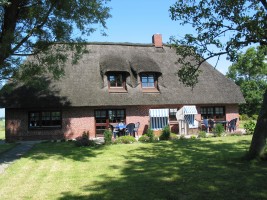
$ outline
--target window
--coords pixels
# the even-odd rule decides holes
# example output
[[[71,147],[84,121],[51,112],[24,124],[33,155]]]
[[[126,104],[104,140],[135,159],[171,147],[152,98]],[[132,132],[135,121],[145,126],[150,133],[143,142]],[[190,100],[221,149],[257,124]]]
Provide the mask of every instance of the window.
[[[96,123],[106,123],[106,111],[104,110],[97,110],[96,112],[95,110],[95,115]]]
[[[124,120],[125,118],[125,110],[108,110],[108,115],[109,123],[118,123],[121,121],[119,120]]]
[[[141,80],[142,88],[155,88],[156,86],[155,74],[141,74]]]
[[[110,125],[111,124],[116,124],[123,120],[125,121],[126,117],[126,114],[125,109],[104,109],[100,110],[95,110],[95,114],[96,130],[96,134],[103,134],[104,130],[108,128]]]
[[[123,87],[123,78],[122,74],[111,74],[109,75],[108,76],[109,81],[109,85],[110,89],[112,87]]]
[[[109,92],[119,93],[123,93],[127,92],[126,87],[126,74],[124,73],[116,72],[112,72],[107,74],[108,80],[108,84]]]
[[[147,93],[159,93],[158,87],[157,76],[155,73],[142,73],[140,76],[140,77],[142,92]]]
[[[54,127],[60,128],[62,123],[61,114],[61,112],[59,111],[40,111],[36,112],[29,112],[29,117],[28,124],[29,128],[56,128]]]
[[[201,110],[200,108],[202,118],[203,118],[210,119],[208,118],[217,119],[224,119],[225,117],[225,108],[222,106],[218,106],[216,107],[201,107]]]

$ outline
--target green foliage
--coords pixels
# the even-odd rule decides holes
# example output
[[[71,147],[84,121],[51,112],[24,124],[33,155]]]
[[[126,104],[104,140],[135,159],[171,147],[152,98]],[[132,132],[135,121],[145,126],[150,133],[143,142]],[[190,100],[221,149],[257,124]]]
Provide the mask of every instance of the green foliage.
[[[112,131],[110,130],[105,130],[104,133],[104,140],[105,144],[111,144],[112,142]]]
[[[34,2],[30,1],[22,1],[16,0],[10,1],[2,0],[0,3],[0,31],[1,35],[0,40],[0,74],[1,80],[9,78],[15,74],[19,78],[24,79],[26,75],[28,80],[33,75],[39,75],[45,72],[50,72],[57,77],[64,72],[63,68],[68,58],[75,64],[86,51],[84,43],[87,36],[88,36],[97,29],[93,28],[100,24],[102,31],[107,28],[105,21],[111,16],[109,13],[110,9],[106,6],[107,0],[95,0],[91,1],[71,0],[66,1],[42,0]],[[35,63],[28,60],[28,63],[24,63],[23,68],[19,70],[19,66],[27,55],[32,55],[39,61]],[[72,55],[68,55],[68,51],[72,51]],[[56,41],[57,45],[53,45]]]
[[[82,135],[82,136],[77,137],[75,143],[75,145],[79,147],[84,146],[96,146],[96,143],[92,140],[89,139],[89,131],[85,132],[85,130]]]
[[[259,119],[258,118],[258,115],[256,114],[254,115],[252,115],[252,119],[255,120]]]
[[[150,142],[154,141],[155,136],[153,130],[152,129],[148,129],[146,134],[149,138]]]
[[[256,48],[252,47],[247,50],[244,54],[239,54],[237,61],[230,66],[228,71],[227,76],[234,81],[238,85],[239,85],[247,103],[240,106],[240,113],[244,113],[252,116],[259,113],[263,99],[263,95],[267,87],[267,66],[266,59],[267,51],[267,47],[260,47]]]
[[[238,60],[233,63],[229,68],[229,72],[226,75],[237,83],[244,81],[254,80],[258,81],[266,78],[267,72],[267,64],[265,63],[266,59],[265,57],[267,53],[267,51],[266,47],[256,47],[258,48],[250,47],[252,48],[248,48],[244,54],[238,54]]]
[[[186,34],[182,37],[176,38],[171,38],[171,43],[173,43],[181,57],[178,61],[182,66],[181,70],[177,73],[180,79],[185,85],[193,87],[197,82],[197,77],[200,65],[205,61],[213,57],[217,56],[218,58],[222,55],[226,54],[228,59],[235,61],[240,50],[246,46],[253,44],[259,44],[263,46],[267,44],[266,27],[267,27],[266,16],[266,5],[260,1],[251,1],[247,0],[243,1],[210,1],[208,0],[192,1],[177,0],[170,8],[169,12],[172,20],[179,21],[181,26],[188,25],[193,27],[196,33],[192,34]],[[195,63],[189,62],[192,56],[197,59]]]
[[[224,126],[221,124],[216,124],[216,126],[214,128],[214,132],[215,136],[220,137],[221,137],[223,133],[225,130],[224,131]]]
[[[198,138],[197,137],[196,135],[191,135],[190,139],[194,140]]]
[[[176,140],[180,138],[174,133],[170,133],[170,138],[168,139],[172,140]]]
[[[198,136],[200,138],[206,138],[207,137],[207,133],[204,131],[199,131]]]
[[[249,116],[246,114],[241,114],[240,117],[241,122],[242,121],[249,120]]]
[[[118,137],[115,141],[114,143],[117,144],[130,144],[136,142],[136,139],[134,137],[130,136],[120,136],[122,137]]]
[[[170,128],[168,125],[164,127],[162,131],[162,133],[159,138],[161,140],[169,140],[170,138]]]
[[[244,127],[246,131],[246,134],[253,134],[254,132],[255,127],[256,125],[255,121],[251,120],[250,120],[244,124]]]
[[[145,134],[141,136],[138,140],[140,142],[146,143],[147,142],[151,142],[150,137]]]

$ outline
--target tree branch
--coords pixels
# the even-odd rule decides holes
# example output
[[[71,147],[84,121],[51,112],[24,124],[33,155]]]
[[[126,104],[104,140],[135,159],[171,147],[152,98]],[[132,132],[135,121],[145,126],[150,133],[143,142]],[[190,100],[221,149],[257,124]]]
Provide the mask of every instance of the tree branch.
[[[267,1],[265,0],[260,0],[260,1],[264,7],[265,9],[266,11],[267,9]]]
[[[20,56],[24,57],[36,55],[39,53],[24,54],[21,54],[15,53],[11,55],[16,56]]]
[[[49,17],[49,16],[54,8],[56,4],[57,1],[55,1],[50,7],[43,20],[39,25],[37,25],[34,27],[32,29],[16,46],[11,50],[12,54],[18,50],[32,35],[36,30],[40,30],[45,24],[47,21]]]
[[[219,56],[220,58],[220,56],[228,53],[226,50],[225,52],[215,53],[212,55],[208,57],[207,57],[201,61],[198,65],[200,66],[201,64],[214,57]],[[217,61],[218,63],[218,60]],[[216,64],[217,66],[217,63]]]

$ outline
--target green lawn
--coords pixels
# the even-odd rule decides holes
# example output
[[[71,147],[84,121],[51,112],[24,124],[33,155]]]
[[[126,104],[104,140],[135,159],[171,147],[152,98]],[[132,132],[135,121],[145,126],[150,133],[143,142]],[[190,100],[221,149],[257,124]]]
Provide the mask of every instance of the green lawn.
[[[13,143],[0,143],[0,154],[12,148],[18,144]],[[5,140],[5,121],[0,120],[0,142],[3,142],[1,141]]]
[[[5,152],[10,149],[16,146],[18,144],[14,143],[3,143],[5,144],[0,144],[0,155],[1,157],[1,153]]]
[[[185,140],[162,142],[151,144],[144,144],[138,143],[126,145],[115,145],[90,148],[76,147],[71,142],[59,143],[40,143],[25,156],[7,169],[4,174],[0,174],[0,192],[1,200],[6,199],[57,199],[61,200],[78,199],[159,199],[225,199],[229,200],[244,199],[267,199],[266,183],[267,175],[267,164],[263,162],[248,162],[241,158],[249,147],[251,136],[228,136],[230,137],[212,138],[197,140]]]
[[[5,138],[5,121],[1,120],[0,121],[0,140],[4,140]]]

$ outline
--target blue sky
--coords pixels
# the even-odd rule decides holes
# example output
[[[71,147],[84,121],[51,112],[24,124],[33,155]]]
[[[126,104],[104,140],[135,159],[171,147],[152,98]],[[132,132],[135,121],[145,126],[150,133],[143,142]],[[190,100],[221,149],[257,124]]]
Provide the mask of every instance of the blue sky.
[[[101,27],[99,26],[97,31],[86,39],[90,42],[120,42],[143,43],[152,43],[152,34],[158,33],[162,34],[164,44],[165,43],[169,42],[169,38],[172,36],[181,37],[188,33],[192,33],[195,31],[190,27],[184,27],[179,25],[180,22],[172,21],[169,15],[169,7],[176,2],[174,0],[112,0],[107,4],[112,8],[111,12],[112,18],[108,19],[106,24],[109,29],[105,31],[109,36],[101,36],[100,31]],[[225,57],[221,57],[216,69],[225,74],[231,64]],[[217,60],[215,59],[207,61],[212,65],[215,66]],[[0,108],[0,117],[4,116],[4,110]]]
[[[188,33],[194,33],[194,31],[191,27],[187,26],[186,27],[179,25],[179,22],[171,20],[169,12],[169,7],[175,3],[175,0],[112,0],[107,4],[112,8],[111,12],[112,18],[107,20],[107,24],[108,30],[105,31],[109,36],[103,37],[98,30],[86,39],[89,41],[102,42],[120,42],[143,43],[152,43],[152,34],[158,33],[162,34],[164,44],[165,43],[169,42],[169,38],[172,36],[181,37]],[[228,67],[232,64],[225,57],[221,57],[216,68],[219,71],[224,74],[228,71]],[[215,66],[217,60],[215,59],[207,61],[214,66]]]

